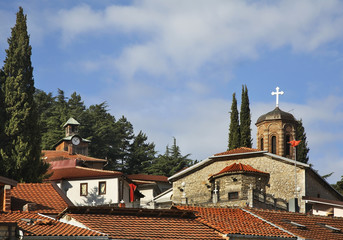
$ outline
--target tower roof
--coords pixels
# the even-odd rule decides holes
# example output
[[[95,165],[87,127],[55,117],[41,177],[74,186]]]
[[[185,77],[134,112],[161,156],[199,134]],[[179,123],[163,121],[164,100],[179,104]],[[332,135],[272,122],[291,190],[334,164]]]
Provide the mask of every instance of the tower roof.
[[[63,127],[66,127],[68,125],[80,125],[80,123],[73,118],[71,118],[73,117],[69,118],[67,122],[65,123]]]
[[[282,111],[279,107],[276,107],[274,110],[265,114],[260,116],[257,121],[256,124],[257,124],[264,121],[280,120],[287,121],[291,121],[295,122],[296,120],[293,115],[287,112]]]

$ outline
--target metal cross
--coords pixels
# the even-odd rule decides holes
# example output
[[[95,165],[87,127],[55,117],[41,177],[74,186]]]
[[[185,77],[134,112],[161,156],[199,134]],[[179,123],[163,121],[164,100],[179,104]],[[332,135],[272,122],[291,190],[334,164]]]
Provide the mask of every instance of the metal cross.
[[[279,105],[279,95],[283,95],[285,93],[282,91],[279,92],[279,89],[281,88],[277,87],[276,88],[276,92],[272,92],[271,95],[276,95],[276,107],[280,106]]]

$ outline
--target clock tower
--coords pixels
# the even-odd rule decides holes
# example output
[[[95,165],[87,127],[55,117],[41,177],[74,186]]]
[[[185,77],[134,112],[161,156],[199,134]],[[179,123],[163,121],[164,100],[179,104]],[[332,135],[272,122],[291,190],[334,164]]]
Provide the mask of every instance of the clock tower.
[[[88,145],[90,141],[86,139],[84,139],[79,135],[78,128],[80,124],[81,123],[77,122],[74,118],[69,118],[69,120],[65,123],[63,127],[65,128],[65,137],[62,139],[55,145],[55,149],[57,150],[68,151],[70,155],[71,154],[77,154],[88,155]]]

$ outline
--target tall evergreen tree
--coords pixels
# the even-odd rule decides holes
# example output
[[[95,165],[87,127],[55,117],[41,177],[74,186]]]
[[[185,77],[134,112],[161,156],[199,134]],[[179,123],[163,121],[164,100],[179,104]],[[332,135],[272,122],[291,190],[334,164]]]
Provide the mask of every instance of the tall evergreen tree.
[[[251,128],[250,129],[251,123],[251,117],[249,103],[248,90],[246,85],[242,87],[241,105],[240,118],[240,135],[241,133],[240,142],[241,140],[240,146],[242,147],[246,147],[250,148],[252,147]]]
[[[234,92],[233,95],[231,108],[230,117],[229,138],[228,149],[231,150],[240,147],[240,131],[239,120],[239,116],[237,108],[237,102],[236,97]]]
[[[27,32],[26,17],[21,6],[16,16],[16,24],[12,29],[11,36],[8,40],[9,47],[6,51],[6,57],[3,68],[4,76],[4,82],[2,88],[4,95],[5,117],[4,132],[6,141],[8,144],[1,149],[1,156],[4,162],[5,176],[23,182],[34,182],[41,181],[44,174],[49,166],[42,161],[41,156],[40,142],[41,140],[38,122],[38,114],[35,103],[33,98],[35,91],[33,75],[33,68],[31,62],[31,47],[29,43],[29,36]]]
[[[303,162],[304,163],[308,163],[309,159],[309,158],[308,154],[310,149],[308,148],[307,143],[307,139],[305,130],[303,126],[302,120],[299,120],[296,129],[296,140],[301,140],[300,144],[296,147],[296,151],[297,151],[296,155],[297,161]]]
[[[156,150],[155,152],[155,147],[154,143],[148,143],[147,140],[148,139],[146,135],[141,130],[134,138],[129,150],[129,155],[125,165],[125,173],[128,174],[134,174],[143,173],[145,168],[151,165],[152,160],[155,158]]]
[[[185,156],[182,155],[179,147],[176,143],[176,139],[174,137],[174,141],[172,147],[167,146],[166,149],[165,153],[163,155],[159,155],[157,158],[153,160],[151,165],[145,169],[146,172],[152,174],[156,175],[171,176],[183,169],[183,168],[188,167],[194,163],[194,161],[189,158],[190,154],[184,155]]]

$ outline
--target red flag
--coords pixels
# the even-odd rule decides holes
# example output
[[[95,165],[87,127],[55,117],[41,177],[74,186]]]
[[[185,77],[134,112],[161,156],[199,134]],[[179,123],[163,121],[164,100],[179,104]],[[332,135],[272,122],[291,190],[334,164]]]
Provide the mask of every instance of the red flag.
[[[297,140],[293,140],[287,143],[291,144],[292,147],[296,147],[298,145],[300,145],[298,144],[302,141],[301,140],[295,141]]]
[[[129,184],[130,188],[130,202],[133,202],[134,200],[134,192],[136,188],[136,185],[134,184]]]

